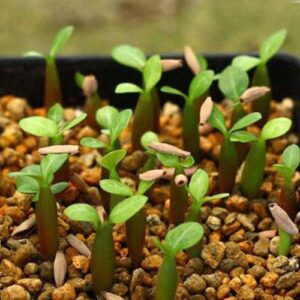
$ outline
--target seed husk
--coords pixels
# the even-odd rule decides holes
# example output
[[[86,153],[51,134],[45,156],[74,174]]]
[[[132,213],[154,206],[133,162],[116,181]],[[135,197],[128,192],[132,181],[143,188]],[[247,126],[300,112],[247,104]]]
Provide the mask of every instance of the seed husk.
[[[161,62],[161,66],[162,64],[163,71],[170,71],[179,68],[183,66],[183,62],[182,59],[162,59]]]
[[[83,94],[87,97],[91,97],[93,94],[97,92],[98,88],[98,83],[96,77],[93,75],[88,75],[84,77],[82,85]]]
[[[179,174],[178,176],[177,174],[174,180],[176,185],[180,187],[185,186],[183,185],[187,184],[188,180],[186,176],[187,175],[182,174]]]
[[[98,211],[99,218],[101,222],[101,223],[105,223],[104,222],[107,217],[107,216],[106,212],[103,206],[101,205],[100,205],[96,207],[97,213]]]
[[[56,254],[54,262],[54,279],[57,287],[59,287],[63,285],[64,284],[64,280],[67,272],[67,264],[65,256],[63,252],[61,251],[57,251]]]
[[[87,193],[88,191],[88,186],[79,174],[75,173],[73,173],[70,177],[70,181],[76,186],[77,186],[80,191],[84,193]]]
[[[190,46],[185,46],[184,49],[184,57],[186,62],[188,66],[192,71],[195,75],[199,73],[200,73],[200,65],[194,52]]]
[[[270,88],[266,86],[255,86],[249,88],[244,92],[240,98],[240,101],[243,103],[248,103],[260,98],[261,97],[265,95],[269,92],[270,92]]]
[[[199,126],[201,126],[205,125],[211,114],[213,109],[213,102],[211,98],[212,97],[207,97],[205,101],[203,103],[200,110],[200,119]]]
[[[167,172],[166,170],[162,169],[154,169],[156,170],[152,170],[139,174],[139,178],[140,180],[149,181],[155,180],[163,177]]]
[[[165,173],[163,176],[164,179],[171,179],[173,177],[175,170],[175,168],[166,168],[168,169],[164,169]],[[195,166],[188,168],[184,169],[184,174],[188,177],[192,176],[196,171],[199,168],[196,166]]]
[[[270,211],[277,225],[286,232],[290,234],[298,234],[299,232],[297,225],[292,221],[288,215],[280,206],[275,203],[270,203],[269,206]]]
[[[119,296],[108,292],[104,292],[103,295],[105,300],[123,300],[125,299]]]
[[[52,145],[54,146],[49,146],[41,148],[38,149],[39,154],[43,155],[52,154],[61,154],[65,153],[70,154],[75,154],[79,152],[79,146],[77,145]]]
[[[75,236],[72,234],[68,234],[66,238],[69,244],[77,250],[79,251],[79,253],[85,256],[89,257],[91,254],[91,252],[89,248],[80,240]]]
[[[179,148],[169,144],[165,143],[156,142],[152,142],[149,144],[149,148],[155,151],[156,151],[167,154],[175,155],[179,157],[183,157],[183,158],[188,156],[192,154],[191,153],[187,151],[185,151]]]
[[[18,234],[28,230],[33,227],[36,223],[36,215],[34,214],[27,219],[28,220],[23,221],[20,225],[15,228],[11,234],[13,236],[17,235]]]

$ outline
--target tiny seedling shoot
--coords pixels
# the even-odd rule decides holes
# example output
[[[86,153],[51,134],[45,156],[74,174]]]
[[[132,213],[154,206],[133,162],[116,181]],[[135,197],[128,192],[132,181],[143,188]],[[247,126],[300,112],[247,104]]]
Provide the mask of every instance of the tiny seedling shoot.
[[[278,204],[288,215],[291,220],[294,220],[299,209],[299,205],[297,201],[297,198],[294,183],[293,185],[292,179],[296,170],[299,166],[300,160],[300,151],[298,145],[290,145],[283,151],[282,156],[282,160],[281,164],[274,164],[274,167],[283,178],[284,179],[284,183],[281,189],[280,200],[279,198]],[[290,249],[291,241],[291,235],[283,230],[282,228],[279,228],[280,239],[279,250],[279,255],[288,255]]]
[[[176,255],[183,250],[193,247],[196,244],[202,239],[204,232],[202,225],[196,222],[186,222],[170,230],[167,234],[165,238],[165,242],[163,243],[156,241],[157,246],[164,252],[164,257],[157,276],[156,285],[154,295],[154,300],[174,300],[177,286],[178,282],[178,275],[176,267]]]
[[[83,109],[87,114],[87,124],[91,127],[96,129],[100,128],[96,121],[95,116],[95,111],[104,106],[105,102],[101,99],[98,93],[98,82],[95,76],[93,75],[89,75],[85,76],[81,73],[76,71],[75,76],[75,80],[78,87],[82,89],[83,93],[86,98],[83,108]]]
[[[40,245],[40,250],[44,259],[52,261],[54,260],[58,244],[58,232],[57,209],[56,203],[54,195],[55,194],[59,193],[67,187],[68,183],[66,182],[61,182],[51,185],[54,178],[54,175],[68,159],[68,154],[49,154],[41,159],[40,165],[35,164],[24,167],[21,171],[10,173],[10,176],[16,178],[16,182],[17,190],[22,193],[34,195],[33,201],[36,201],[36,210],[35,208],[37,222],[37,226]]]
[[[156,88],[155,88],[162,75],[163,69],[162,63],[159,55],[154,55],[147,59],[144,53],[138,48],[127,45],[122,45],[113,49],[112,54],[113,59],[122,64],[138,70],[142,75],[142,85],[141,87],[132,83],[122,83],[117,86],[115,90],[116,94],[131,93],[139,93],[139,97],[134,116],[132,131],[132,144],[134,149],[141,149],[140,139],[145,132],[150,131],[159,132],[159,123],[160,107],[158,95]]]
[[[61,50],[72,34],[74,29],[74,26],[66,26],[59,31],[55,36],[52,43],[49,53],[47,55],[34,51],[30,51],[24,54],[27,57],[40,57],[44,58],[46,62],[45,81],[45,87],[44,104],[47,110],[56,102],[62,103],[62,95],[60,81],[56,63],[55,59],[59,50]]]
[[[199,119],[199,113],[197,108],[196,101],[208,91],[213,81],[214,76],[214,72],[210,70],[206,70],[201,72],[194,77],[190,84],[189,89],[187,95],[180,91],[172,87],[167,86],[163,86],[160,91],[179,96],[184,98],[183,119],[182,125],[183,129],[183,148],[188,151],[190,151],[193,157],[198,161],[200,158],[199,135],[198,127]]]
[[[96,233],[91,255],[91,271],[93,278],[93,285],[95,293],[100,296],[101,292],[109,291],[112,285],[114,279],[115,263],[115,252],[112,232],[114,224],[125,223],[143,208],[148,199],[147,197],[141,194],[135,194],[123,200],[117,204],[115,206],[111,211],[107,219],[102,221],[100,219],[97,210],[92,206],[88,204],[74,204],[65,209],[64,213],[71,219],[78,221],[86,221],[92,223]],[[118,188],[123,190],[124,186]],[[126,190],[128,193],[128,189],[126,186]]]
[[[287,30],[280,30],[269,37],[262,43],[259,50],[259,54],[260,62],[255,71],[252,82],[252,86],[265,86],[269,87],[271,86],[268,69],[268,63],[275,54],[279,51],[285,40],[287,35]],[[253,111],[257,111],[261,113],[263,118],[262,119],[262,123],[266,123],[269,113],[270,107],[270,103],[272,98],[272,94],[266,94],[252,104]]]
[[[155,168],[156,162],[156,152],[149,148],[149,144],[152,142],[159,142],[159,138],[157,134],[153,132],[149,131],[145,133],[144,133],[141,139],[141,144],[143,147],[148,157],[148,158],[141,171],[142,172],[150,171],[151,170]]]
[[[269,121],[263,127],[261,132],[257,139],[252,142],[250,149],[245,161],[242,173],[240,185],[243,195],[250,199],[257,197],[263,180],[264,171],[266,162],[266,141],[272,139],[277,138],[283,135],[288,132],[292,124],[291,120],[287,118],[281,117],[283,118],[276,118]]]
[[[145,237],[146,219],[145,212],[143,208],[139,209],[132,217],[127,220],[126,225],[126,238],[129,255],[131,259],[131,267],[134,269],[138,268],[143,258],[143,248]],[[131,197],[135,195],[144,195],[147,191],[153,184],[155,180],[147,181],[140,181],[137,191],[134,193],[131,188],[126,185],[122,183],[120,179],[105,179],[100,181],[100,187],[105,191],[110,194],[119,196],[122,203],[124,197]]]
[[[80,123],[86,118],[87,114],[82,112],[80,115],[69,121],[64,121],[64,111],[62,106],[58,102],[49,109],[46,117],[35,116],[24,118],[19,122],[19,126],[26,132],[33,135],[40,137],[48,137],[50,145],[55,145],[64,144],[64,134],[71,129]]]
[[[219,179],[218,184],[220,192],[227,192],[231,193],[235,182],[237,171],[239,166],[239,162],[238,155],[235,143],[248,143],[253,141],[257,138],[255,135],[243,129],[253,124],[262,118],[261,117],[260,113],[252,113],[245,116],[240,119],[232,126],[230,130],[227,130],[224,117],[218,107],[214,105],[212,113],[210,116],[208,121],[210,125],[220,131],[223,135],[223,139],[221,147],[221,151],[219,159]]]
[[[102,133],[109,136],[109,143],[102,142],[98,139],[90,137],[85,137],[80,140],[80,145],[92,148],[104,149],[104,153],[108,153],[112,151],[116,150],[120,148],[120,142],[119,138],[121,134],[126,128],[132,116],[132,109],[126,109],[119,112],[115,107],[111,106],[105,106],[105,107],[98,109],[96,113],[96,122],[100,125]]]

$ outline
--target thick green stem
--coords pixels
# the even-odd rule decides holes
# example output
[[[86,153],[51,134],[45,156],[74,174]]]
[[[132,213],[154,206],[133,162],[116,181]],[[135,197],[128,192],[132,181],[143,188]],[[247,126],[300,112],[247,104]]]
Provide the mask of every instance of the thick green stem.
[[[221,150],[219,162],[219,191],[222,192],[226,192],[230,193],[232,190],[235,183],[235,180],[238,168],[238,158],[236,150],[236,147],[234,143],[230,142],[230,138],[228,133],[226,133],[223,140]]]
[[[142,209],[138,212],[126,222],[126,234],[127,246],[129,251],[129,255],[131,259],[131,267],[134,269],[138,268],[143,258],[143,249],[145,238],[145,234],[146,220],[145,213],[144,209]]]
[[[231,127],[239,120],[246,115],[246,113],[241,103],[239,102],[234,104],[231,116]]]
[[[159,133],[160,131],[160,101],[158,92],[156,87],[155,86],[151,92],[151,100],[153,104],[153,111],[154,109],[153,120],[154,132]]]
[[[245,163],[243,169],[241,180],[241,190],[244,196],[250,199],[257,198],[263,179],[264,171],[266,160],[266,142],[260,137],[258,140],[252,143],[250,150],[246,158]]]
[[[290,249],[292,241],[292,236],[284,231],[283,229],[279,228],[279,234],[280,240],[279,244],[278,253],[280,255],[288,256]]]
[[[103,223],[104,224],[99,224],[96,233],[94,244],[92,249],[91,260],[91,271],[93,278],[93,287],[96,294],[100,296],[101,292],[105,291],[109,291],[113,283],[114,278],[115,266],[115,255],[114,244],[112,235],[113,225],[107,222]]]
[[[36,205],[36,213],[38,234],[40,243],[40,251],[42,255],[45,260],[53,261],[55,257],[57,249],[58,243],[58,231],[57,208],[55,198],[50,189],[49,185],[44,184],[40,186],[39,199]]]
[[[290,180],[289,182],[285,182],[284,186],[282,187],[280,197],[278,203],[288,214],[291,219],[294,220],[298,211],[299,211],[299,205],[297,201],[297,198],[295,188],[292,182]]]
[[[262,114],[262,118],[259,122],[260,125],[263,125],[267,120],[269,115],[271,99],[272,97],[271,93],[267,93],[266,95],[260,98],[255,100],[252,104],[252,111],[255,112],[259,112]],[[264,86],[271,87],[268,69],[266,64],[260,64],[257,68],[254,74],[252,82],[252,86]]]
[[[193,102],[189,101],[186,101],[183,111],[183,146],[184,150],[190,151],[195,160],[198,161],[200,160],[200,150],[199,139],[198,122],[199,116],[198,118],[199,113],[196,109],[196,107]]]
[[[46,61],[45,82],[45,94],[44,103],[47,110],[56,103],[62,103],[62,96],[60,82],[59,76],[56,63],[55,58],[51,57],[47,57]]]
[[[86,122],[89,127],[99,130],[99,125],[96,120],[95,115],[97,110],[103,106],[103,104],[100,98],[99,97],[98,93],[94,93],[91,97],[86,98],[86,100],[83,109],[87,114]]]
[[[155,290],[155,294],[154,299],[157,300],[174,300],[176,292],[176,290],[178,282],[178,276],[176,268],[176,258],[172,255],[167,253],[166,252],[161,266],[160,267],[158,274],[157,279]]]
[[[64,143],[64,138],[63,134],[57,134],[59,135],[49,138],[49,144],[52,145],[63,145]]]

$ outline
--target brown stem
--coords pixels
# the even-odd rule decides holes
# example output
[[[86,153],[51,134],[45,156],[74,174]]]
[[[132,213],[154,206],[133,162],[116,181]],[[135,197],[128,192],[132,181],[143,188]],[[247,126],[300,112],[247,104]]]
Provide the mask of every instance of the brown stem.
[[[86,100],[83,109],[87,114],[86,122],[89,127],[99,130],[100,129],[99,125],[96,120],[95,115],[98,109],[104,106],[103,105],[103,104],[97,93],[95,93],[90,97],[86,98]]]
[[[279,197],[278,205],[279,205],[286,211],[290,218],[294,221],[299,210],[299,204],[298,204],[295,190],[294,186],[292,182],[288,182],[290,183],[285,183],[281,190],[280,199]]]

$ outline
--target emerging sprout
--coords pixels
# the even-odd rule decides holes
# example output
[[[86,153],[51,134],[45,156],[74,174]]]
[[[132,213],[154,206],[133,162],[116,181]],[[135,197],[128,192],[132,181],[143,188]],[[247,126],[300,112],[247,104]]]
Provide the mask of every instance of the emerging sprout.
[[[115,92],[119,94],[126,93],[139,93],[140,95],[135,111],[132,130],[132,144],[134,149],[141,149],[140,140],[145,132],[150,131],[159,132],[159,125],[160,107],[158,95],[156,88],[155,88],[161,77],[163,71],[160,56],[158,55],[153,55],[147,61],[145,54],[138,48],[127,45],[123,45],[113,49],[112,56],[117,62],[135,69],[139,71],[142,75],[143,80],[142,87],[140,87],[132,83],[121,83],[116,87]]]
[[[284,179],[284,183],[281,190],[280,200],[279,198],[278,204],[288,215],[290,219],[294,220],[299,209],[299,205],[297,201],[297,198],[294,185],[292,181],[292,178],[295,172],[299,165],[300,159],[300,151],[298,145],[290,145],[283,151],[281,164],[274,164],[274,167]],[[279,228],[280,239],[279,250],[279,255],[288,255],[291,243],[291,235],[286,231],[282,228]]]
[[[191,152],[192,156],[198,161],[200,158],[199,135],[198,129],[199,117],[199,111],[197,108],[196,101],[208,91],[213,81],[214,72],[210,70],[206,70],[196,75],[191,82],[189,88],[187,95],[176,89],[168,86],[164,86],[160,89],[163,92],[183,97],[185,101],[183,111],[183,148]]]
[[[48,110],[55,102],[62,102],[62,96],[60,83],[59,76],[55,59],[59,50],[61,50],[67,41],[73,33],[74,27],[72,26],[66,26],[57,33],[54,38],[48,55],[44,55],[38,52],[32,51],[25,53],[25,57],[33,56],[38,57],[42,57],[46,60],[45,83],[45,93],[44,100],[45,106]]]
[[[227,130],[224,117],[221,112],[215,104],[214,106],[213,111],[208,121],[211,126],[219,130],[223,135],[223,139],[219,161],[219,190],[223,192],[231,192],[234,185],[237,172],[239,164],[238,154],[236,149],[235,142],[242,143],[248,143],[256,140],[256,136],[248,131],[242,130],[247,127],[258,121],[262,116],[258,113],[252,113],[243,117],[234,124],[233,125],[230,130]]]
[[[176,255],[182,250],[190,248],[196,244],[202,239],[204,232],[203,227],[199,223],[193,222],[186,222],[170,230],[167,234],[165,238],[165,243],[161,243],[158,241],[156,241],[157,246],[165,253],[162,263],[159,270],[156,283],[154,299],[157,300],[172,300],[174,299],[178,282],[178,274],[176,268]]]
[[[34,195],[33,201],[37,201],[36,206],[36,215],[38,232],[40,244],[40,250],[45,260],[49,260],[53,261],[55,257],[58,244],[58,232],[57,209],[56,203],[54,195],[64,190],[68,184],[67,182],[59,182],[52,185],[51,184],[54,178],[54,173],[58,171],[68,158],[68,154],[50,154],[42,158],[39,166],[35,164],[24,167],[21,171],[10,173],[10,176],[16,178],[17,190],[22,193]]]
[[[64,134],[69,130],[76,126],[86,118],[86,113],[83,113],[71,120],[67,122],[64,121],[64,112],[62,106],[56,102],[49,110],[46,117],[35,116],[31,117],[24,118],[19,122],[19,126],[26,132],[33,135],[38,136],[48,137],[50,140],[50,144],[53,145],[63,144]]]
[[[267,65],[270,60],[279,50],[283,44],[286,38],[287,32],[286,30],[280,30],[266,39],[261,45],[259,50],[259,54],[260,62],[254,74],[252,82],[252,86],[264,86],[271,87],[268,69]],[[253,111],[257,111],[261,113],[263,117],[262,120],[263,123],[266,122],[269,113],[271,97],[271,93],[269,93],[263,96],[252,104]]]
[[[292,123],[290,119],[286,118],[277,118],[271,120],[265,124],[263,128],[259,137],[253,141],[249,152],[246,158],[242,173],[241,182],[241,189],[243,194],[250,199],[257,197],[263,178],[264,171],[266,160],[266,140],[273,139],[279,137],[285,134],[290,128]]]
[[[159,142],[159,138],[158,135],[153,132],[149,131],[145,133],[144,133],[141,139],[141,144],[145,150],[148,157],[147,161],[146,162],[141,171],[144,172],[151,170],[155,168],[156,156],[156,152],[149,148],[149,144],[153,142]]]

